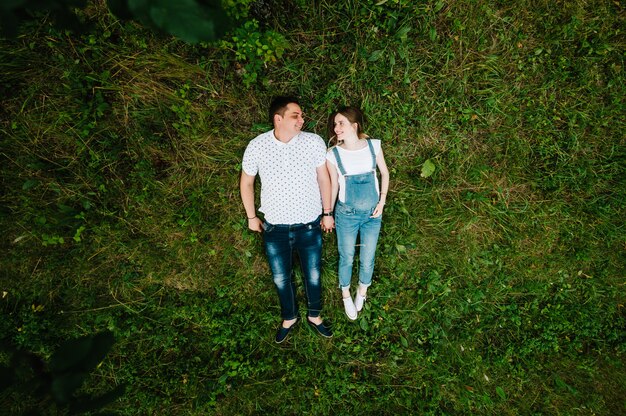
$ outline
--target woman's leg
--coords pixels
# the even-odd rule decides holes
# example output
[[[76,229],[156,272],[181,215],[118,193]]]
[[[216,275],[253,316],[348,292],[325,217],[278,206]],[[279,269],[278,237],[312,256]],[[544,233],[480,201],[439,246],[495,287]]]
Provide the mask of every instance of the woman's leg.
[[[366,293],[364,293],[371,284],[374,268],[377,243],[380,232],[382,221],[380,217],[376,218],[369,218],[360,226],[360,246],[359,255],[360,259],[359,264],[359,284],[363,296]]]
[[[356,245],[357,236],[359,231],[359,223],[358,219],[354,214],[346,213],[340,211],[335,214],[335,220],[339,259],[338,273],[339,279],[339,285],[342,290],[349,290],[352,274]]]

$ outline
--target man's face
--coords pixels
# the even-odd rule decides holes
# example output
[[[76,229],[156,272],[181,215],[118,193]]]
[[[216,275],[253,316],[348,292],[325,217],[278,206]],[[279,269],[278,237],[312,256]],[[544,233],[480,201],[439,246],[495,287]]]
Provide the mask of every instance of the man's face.
[[[303,114],[301,109],[299,105],[294,103],[289,103],[287,107],[282,116],[278,114],[274,117],[275,124],[275,128],[284,132],[293,134],[293,136],[297,135],[302,129],[304,123]]]

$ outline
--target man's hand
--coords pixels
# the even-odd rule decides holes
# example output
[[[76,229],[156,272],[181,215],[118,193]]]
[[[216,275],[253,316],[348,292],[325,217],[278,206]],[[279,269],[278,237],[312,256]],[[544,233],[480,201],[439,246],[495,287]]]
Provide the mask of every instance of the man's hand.
[[[261,233],[263,230],[262,225],[262,221],[257,217],[255,217],[251,219],[248,219],[248,228],[253,231]]]

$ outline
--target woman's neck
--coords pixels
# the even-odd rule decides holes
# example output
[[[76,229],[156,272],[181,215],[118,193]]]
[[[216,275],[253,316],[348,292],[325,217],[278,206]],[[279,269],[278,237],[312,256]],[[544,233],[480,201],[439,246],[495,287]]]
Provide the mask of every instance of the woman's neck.
[[[365,140],[361,139],[357,136],[351,136],[344,138],[344,139],[341,144],[341,147],[347,150],[358,150],[364,147]]]

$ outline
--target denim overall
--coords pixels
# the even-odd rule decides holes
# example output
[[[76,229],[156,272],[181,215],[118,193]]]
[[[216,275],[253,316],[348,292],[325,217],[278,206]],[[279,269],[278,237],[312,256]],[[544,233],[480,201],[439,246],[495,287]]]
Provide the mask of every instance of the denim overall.
[[[370,286],[373,274],[375,253],[382,220],[381,216],[370,218],[379,200],[376,184],[376,157],[371,141],[366,139],[372,159],[372,170],[365,173],[353,175],[347,175],[336,146],[333,150],[339,171],[345,180],[345,202],[338,201],[335,210],[335,219],[339,256],[339,285],[341,289],[349,288],[352,274],[352,270],[356,248],[357,235],[359,239],[359,283],[363,286]]]

